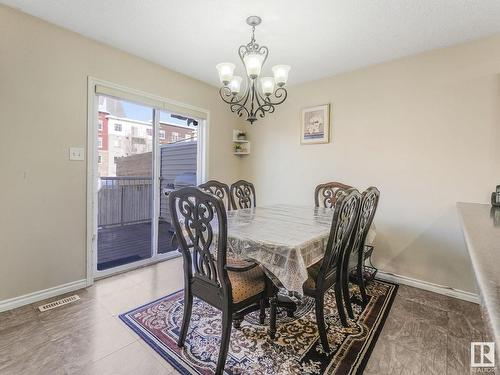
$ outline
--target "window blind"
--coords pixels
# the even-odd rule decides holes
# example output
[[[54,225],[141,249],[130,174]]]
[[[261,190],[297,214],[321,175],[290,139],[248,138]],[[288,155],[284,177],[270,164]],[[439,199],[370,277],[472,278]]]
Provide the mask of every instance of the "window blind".
[[[99,84],[96,84],[95,89],[96,94],[109,96],[148,106],[186,117],[203,120],[207,118],[207,113],[193,107],[175,103],[176,102],[162,100],[161,98],[152,96],[146,96],[136,92],[112,87]]]

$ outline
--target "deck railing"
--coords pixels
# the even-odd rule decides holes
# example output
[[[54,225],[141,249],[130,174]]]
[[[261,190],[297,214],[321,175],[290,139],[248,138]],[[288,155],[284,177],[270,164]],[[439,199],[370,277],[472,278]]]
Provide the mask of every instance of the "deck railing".
[[[98,194],[98,227],[105,227],[117,225],[123,225],[150,221],[152,218],[152,177],[100,177],[100,183],[101,185]]]

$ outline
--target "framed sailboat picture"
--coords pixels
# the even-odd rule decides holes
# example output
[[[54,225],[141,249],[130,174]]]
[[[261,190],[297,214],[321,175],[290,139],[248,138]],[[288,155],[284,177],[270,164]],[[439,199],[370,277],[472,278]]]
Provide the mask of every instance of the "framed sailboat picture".
[[[312,144],[327,143],[329,142],[330,124],[330,104],[316,106],[302,109],[301,138],[301,144]]]

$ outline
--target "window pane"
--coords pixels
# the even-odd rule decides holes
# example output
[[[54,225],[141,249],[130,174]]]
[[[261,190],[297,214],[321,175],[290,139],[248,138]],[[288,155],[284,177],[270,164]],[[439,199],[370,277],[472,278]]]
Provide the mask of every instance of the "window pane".
[[[152,257],[152,225],[153,197],[152,178],[153,174],[152,141],[152,127],[153,109],[113,98],[99,96],[98,128],[101,127],[98,140],[99,152],[98,163],[100,186],[98,193],[98,271]]]
[[[171,239],[173,233],[169,211],[168,202],[168,198],[165,194],[174,189],[189,186],[195,186],[197,181],[197,131],[198,121],[180,116],[175,115],[162,111],[160,114],[160,119],[158,135],[158,142],[160,146],[160,192],[161,190],[160,201],[159,236],[158,253],[165,253],[177,250],[177,243]]]

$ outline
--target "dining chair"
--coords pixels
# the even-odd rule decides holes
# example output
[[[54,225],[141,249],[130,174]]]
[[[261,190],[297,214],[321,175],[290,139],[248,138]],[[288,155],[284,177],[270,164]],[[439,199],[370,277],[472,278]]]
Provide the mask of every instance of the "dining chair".
[[[364,276],[364,265],[367,254],[371,254],[373,250],[373,246],[369,245],[365,245],[366,239],[374,217],[378,204],[380,193],[376,187],[369,187],[362,193],[359,213],[355,225],[348,248],[345,254],[345,259],[343,263],[343,278],[346,282],[343,285],[343,295],[348,315],[353,319],[353,313],[348,284],[351,260],[356,261],[356,274],[355,279],[359,287],[363,305],[364,307],[368,302],[368,298],[366,292]]]
[[[336,201],[341,193],[346,190],[353,187],[339,182],[327,182],[316,186],[314,194],[315,202],[315,207],[325,207],[330,208],[334,206]]]
[[[324,300],[325,294],[333,285],[334,289],[336,304],[340,320],[344,328],[348,326],[342,300],[342,283],[345,282],[342,278],[342,270],[344,255],[349,243],[349,239],[355,223],[360,204],[360,194],[356,189],[352,188],[341,192],[335,201],[333,218],[324,257],[321,261],[308,268],[308,277],[303,286],[304,294],[315,299],[315,307],[316,319],[321,342],[324,350],[329,353],[329,346],[327,336],[327,330],[324,315]]]
[[[228,211],[232,209],[229,186],[227,184],[220,182],[216,180],[210,180],[204,183],[197,186],[204,191],[214,195],[220,198],[224,202],[225,206]],[[234,257],[229,257],[227,262],[232,265],[236,265],[240,267],[247,267],[255,263],[248,260],[241,260]],[[243,317],[237,314],[233,314],[233,324],[234,328],[239,329],[242,321]]]
[[[204,191],[212,194],[220,198],[224,202],[225,207],[228,211],[232,209],[232,203],[230,198],[230,194],[229,187],[227,184],[220,182],[216,180],[210,180],[197,186]]]
[[[253,184],[247,181],[243,180],[239,180],[232,184],[230,188],[230,193],[232,205],[232,209],[240,209],[256,207],[256,198],[255,189]]]
[[[185,341],[191,317],[194,295],[222,312],[222,336],[215,374],[222,374],[224,369],[229,345],[233,314],[243,315],[248,312],[260,309],[260,320],[262,325],[265,317],[265,301],[268,288],[265,275],[261,267],[255,264],[245,267],[232,266],[227,263],[227,216],[221,199],[209,193],[204,192],[196,187],[185,187],[169,194],[170,212],[183,257],[185,286],[184,287],[184,306],[183,319],[177,346],[182,347]]]

